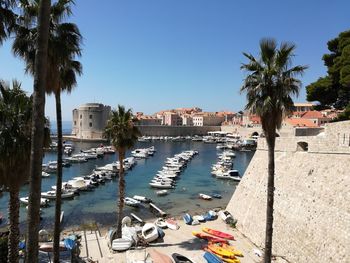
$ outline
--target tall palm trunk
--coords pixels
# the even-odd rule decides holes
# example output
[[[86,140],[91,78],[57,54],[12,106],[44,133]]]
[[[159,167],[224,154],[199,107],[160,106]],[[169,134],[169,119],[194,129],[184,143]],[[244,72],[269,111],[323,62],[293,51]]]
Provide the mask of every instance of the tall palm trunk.
[[[34,74],[33,114],[33,118],[31,148],[31,155],[30,159],[31,163],[30,173],[29,202],[27,224],[27,239],[26,246],[27,250],[26,257],[26,262],[38,262],[38,234],[40,222],[40,216],[41,180],[43,149],[44,136],[45,87],[47,71],[48,38],[49,30],[49,18],[51,2],[50,0],[41,0],[38,21],[38,37]]]
[[[123,162],[125,154],[125,152],[126,151],[122,150],[118,152],[119,156],[119,161],[120,165],[119,174],[119,201],[118,208],[117,227],[117,237],[120,238],[122,237],[122,227],[123,209],[124,205],[125,189],[124,169]]]
[[[53,263],[59,263],[59,253],[60,231],[60,225],[61,205],[62,183],[62,157],[63,153],[62,136],[62,117],[61,108],[60,91],[55,93],[56,107],[57,136],[58,141],[57,154],[57,166],[56,189],[56,201],[55,212],[54,235],[54,258]]]
[[[274,159],[275,141],[276,136],[275,133],[275,129],[267,133],[266,139],[268,146],[268,173],[267,196],[267,200],[266,221],[265,244],[264,263],[271,263],[272,249],[273,224],[273,216],[274,194],[274,185],[275,163]]]
[[[19,261],[18,253],[19,253],[18,245],[19,243],[19,233],[20,235],[19,226],[19,211],[20,207],[19,200],[19,189],[11,189],[9,192],[10,196],[9,205],[9,215],[10,231],[9,235],[8,252],[8,263],[18,263]]]

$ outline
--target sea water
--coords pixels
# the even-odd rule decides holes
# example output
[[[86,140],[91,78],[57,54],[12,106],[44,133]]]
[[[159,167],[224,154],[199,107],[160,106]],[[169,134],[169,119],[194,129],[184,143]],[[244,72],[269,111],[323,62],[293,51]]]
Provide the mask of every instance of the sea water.
[[[155,146],[156,153],[147,159],[138,160],[136,166],[125,174],[126,186],[126,196],[141,195],[152,199],[157,206],[167,213],[173,216],[179,216],[186,212],[193,214],[199,214],[211,208],[219,207],[224,208],[230,199],[238,183],[233,181],[217,179],[211,175],[211,165],[217,161],[217,154],[222,151],[216,149],[216,144],[208,144],[201,142],[186,141],[182,142],[153,141],[137,143],[136,148]],[[101,185],[89,192],[83,192],[71,199],[63,200],[62,209],[64,213],[64,227],[78,226],[84,223],[96,222],[100,225],[106,227],[115,224],[117,216],[118,182],[118,177]],[[180,175],[175,189],[170,189],[168,196],[156,196],[157,189],[150,188],[149,183],[164,164],[166,159],[186,150],[196,150],[200,153],[194,156]],[[63,181],[67,181],[74,177],[89,175],[96,166],[102,166],[117,160],[117,154],[107,154],[101,158],[63,168]],[[242,177],[252,157],[254,152],[237,152],[234,161],[233,169],[237,169]],[[55,203],[52,199],[48,208],[42,208],[41,228],[49,228],[53,226]],[[124,214],[134,213],[143,219],[148,219],[156,216],[150,212],[147,203],[139,208],[125,207]],[[50,177],[42,179],[42,191],[51,190],[51,186],[56,185],[56,175],[51,173]],[[98,143],[75,142],[75,152],[99,146]],[[0,211],[7,217],[8,193],[4,193],[0,198]],[[199,193],[211,194],[215,193],[222,195],[222,199],[214,199],[210,202],[198,198]],[[21,205],[20,216],[21,228],[25,227],[26,211],[25,205]],[[57,159],[55,152],[46,152],[43,163]],[[29,185],[24,185],[20,192],[20,197],[28,196]],[[126,156],[131,156],[129,151]]]

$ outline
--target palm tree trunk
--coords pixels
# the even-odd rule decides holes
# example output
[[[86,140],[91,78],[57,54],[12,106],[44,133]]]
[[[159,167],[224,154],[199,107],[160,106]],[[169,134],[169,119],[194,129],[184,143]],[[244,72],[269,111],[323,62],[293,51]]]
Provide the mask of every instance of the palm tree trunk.
[[[26,262],[38,262],[38,234],[40,222],[40,216],[41,180],[43,149],[44,136],[45,106],[45,87],[47,71],[48,36],[49,30],[49,19],[51,0],[41,0],[38,21],[38,38],[34,74],[33,112],[33,117],[31,149],[31,156],[29,196],[29,202],[27,222]]]
[[[18,255],[19,251],[18,247],[19,241],[19,233],[20,235],[19,226],[19,211],[20,207],[19,202],[19,189],[12,189],[9,193],[10,197],[9,204],[9,215],[10,231],[9,235],[8,252],[8,263],[18,263],[19,261],[19,257]]]
[[[54,244],[53,263],[59,263],[59,253],[60,231],[60,225],[61,205],[62,183],[62,157],[63,153],[62,136],[62,119],[61,106],[60,91],[55,93],[56,109],[57,134],[58,143],[57,152],[57,166],[56,189],[56,201],[55,212],[54,235]]]
[[[125,191],[125,187],[124,170],[123,163],[125,152],[123,150],[118,153],[119,155],[119,161],[120,165],[119,174],[119,201],[118,208],[117,227],[117,238],[121,238],[122,236],[122,227],[123,211],[124,203]]]
[[[274,193],[274,185],[275,163],[274,159],[275,141],[275,129],[272,130],[266,138],[268,146],[268,173],[267,196],[267,200],[266,221],[265,244],[264,263],[271,263],[272,249],[273,224],[273,215]]]

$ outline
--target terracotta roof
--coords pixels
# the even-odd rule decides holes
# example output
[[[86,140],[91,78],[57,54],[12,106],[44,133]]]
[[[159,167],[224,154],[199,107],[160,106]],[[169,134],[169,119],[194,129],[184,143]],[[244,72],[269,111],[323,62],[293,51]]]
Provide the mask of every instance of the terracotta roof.
[[[297,118],[286,118],[285,121],[294,127],[318,127],[317,125],[310,120],[309,119]]]
[[[304,114],[302,114],[301,118],[309,119],[313,119],[324,118],[323,114],[321,112],[317,111],[309,111],[305,112]]]
[[[255,115],[251,115],[249,119],[250,119],[251,122],[257,124],[261,124],[261,118],[260,117]]]

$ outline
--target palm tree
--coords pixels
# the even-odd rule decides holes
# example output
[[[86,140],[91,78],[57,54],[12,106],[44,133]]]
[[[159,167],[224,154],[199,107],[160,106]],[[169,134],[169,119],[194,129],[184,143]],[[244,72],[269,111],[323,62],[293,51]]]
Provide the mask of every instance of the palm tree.
[[[0,0],[0,45],[2,44],[5,39],[9,36],[15,25],[15,19],[16,17],[14,13],[12,12],[11,8],[13,8],[15,4],[16,0]]]
[[[34,75],[33,100],[33,110],[32,123],[31,142],[30,173],[29,200],[27,223],[26,261],[27,262],[38,262],[38,234],[40,222],[40,218],[39,213],[40,209],[41,187],[41,178],[42,166],[44,133],[45,121],[45,89],[47,74],[48,42],[49,30],[50,20],[49,22],[50,14],[51,0],[37,0],[39,8],[38,18],[35,24],[36,34],[36,40],[33,46],[35,46],[34,50],[35,60],[32,64]],[[22,7],[29,1],[27,0],[21,0]]]
[[[118,107],[116,110],[112,110],[110,118],[105,129],[105,133],[106,137],[110,139],[112,144],[118,153],[119,161],[120,165],[119,170],[119,200],[117,218],[117,237],[121,239],[122,233],[122,223],[124,202],[125,192],[125,188],[124,169],[123,162],[125,158],[126,150],[133,147],[137,141],[137,138],[141,135],[138,129],[135,125],[136,120],[133,116],[131,109],[126,110],[124,106],[118,105]]]
[[[26,182],[28,178],[28,173],[30,162],[31,136],[31,131],[32,101],[20,88],[20,83],[13,81],[12,86],[12,90],[5,82],[0,82],[0,171],[0,185],[5,187],[9,193],[9,218],[10,228],[8,250],[8,262],[18,262],[18,258],[19,228],[19,211],[20,207],[19,200],[19,191],[22,184]]]
[[[77,85],[76,74],[81,75],[82,69],[80,62],[74,60],[74,56],[81,56],[81,51],[80,47],[82,38],[78,28],[74,23],[62,23],[63,18],[71,14],[70,4],[74,4],[73,0],[59,0],[51,6],[50,13],[50,21],[48,50],[47,78],[46,93],[55,95],[56,105],[57,134],[58,140],[57,166],[56,201],[54,235],[54,262],[59,262],[60,219],[61,209],[62,168],[62,156],[63,152],[62,141],[62,125],[61,102],[60,96],[62,91],[70,92]],[[19,27],[17,35],[13,45],[13,52],[26,60],[26,71],[34,74],[34,66],[35,60],[36,27],[28,27],[28,23],[24,23],[24,26]],[[24,10],[23,22],[36,20],[39,8],[38,1],[30,3],[26,1],[23,5]]]
[[[260,42],[260,53],[257,59],[252,54],[243,53],[248,59],[248,64],[242,64],[241,69],[245,70],[248,74],[241,89],[241,92],[246,92],[247,102],[246,109],[252,113],[260,116],[263,129],[268,147],[268,174],[267,197],[266,223],[265,244],[264,263],[271,262],[273,225],[274,182],[275,167],[274,154],[276,134],[276,130],[281,128],[282,120],[293,110],[293,103],[292,96],[298,96],[301,85],[301,81],[295,77],[303,74],[307,66],[296,66],[292,67],[292,59],[296,46],[291,43],[282,43],[278,49],[275,39],[262,39]]]

